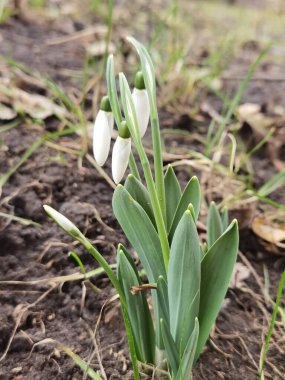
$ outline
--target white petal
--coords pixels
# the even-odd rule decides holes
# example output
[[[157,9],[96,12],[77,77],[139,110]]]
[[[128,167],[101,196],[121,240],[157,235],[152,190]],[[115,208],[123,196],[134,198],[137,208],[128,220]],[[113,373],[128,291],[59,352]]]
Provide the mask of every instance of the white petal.
[[[150,108],[148,96],[146,89],[138,89],[134,88],[132,96],[133,98],[134,106],[136,111],[138,123],[139,128],[141,137],[143,137],[146,131],[149,122],[150,112]]]
[[[99,110],[95,122],[93,132],[93,151],[94,157],[99,166],[103,166],[107,159],[109,153],[111,140],[111,133],[113,126],[113,117],[110,112],[106,112],[102,110]]]
[[[129,158],[131,150],[131,138],[127,138],[125,139],[118,136],[116,140],[113,148],[112,159],[112,174],[114,182],[117,184],[120,182],[123,177],[128,165]]]

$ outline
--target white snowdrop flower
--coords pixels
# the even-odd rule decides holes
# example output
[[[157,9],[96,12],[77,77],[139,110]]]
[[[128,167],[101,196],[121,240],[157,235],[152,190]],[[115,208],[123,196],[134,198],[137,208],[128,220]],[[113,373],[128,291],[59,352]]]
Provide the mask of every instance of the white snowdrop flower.
[[[125,138],[118,136],[116,140],[113,148],[112,157],[112,175],[113,179],[116,184],[120,183],[124,175],[128,165],[130,153],[131,153],[131,138],[129,137]]]
[[[109,100],[107,96],[103,97],[100,105],[100,109],[98,113],[94,124],[93,135],[93,151],[94,157],[99,166],[103,166],[107,159],[110,150],[111,138],[113,128],[114,124],[114,118],[110,105]]]
[[[140,132],[140,136],[143,137],[147,129],[148,123],[149,123],[150,113],[150,107],[149,100],[147,92],[145,88],[142,72],[138,72],[136,75],[135,82],[135,87],[133,91],[132,95],[134,106],[136,112],[138,124]]]
[[[48,205],[44,205],[43,207],[45,211],[62,229],[75,238],[82,236],[81,232],[80,231],[70,220],[60,213]]]

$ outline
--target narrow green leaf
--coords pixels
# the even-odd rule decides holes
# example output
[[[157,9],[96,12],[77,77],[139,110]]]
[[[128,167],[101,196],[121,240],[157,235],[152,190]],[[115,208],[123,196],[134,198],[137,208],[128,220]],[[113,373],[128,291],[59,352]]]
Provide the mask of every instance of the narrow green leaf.
[[[166,279],[166,275],[160,241],[158,235],[144,209],[135,201],[124,187],[120,185],[118,185],[113,195],[113,207],[114,213],[125,234],[137,253],[146,272],[149,282],[156,283],[159,276],[161,275]]]
[[[135,47],[140,58],[145,84],[148,94],[152,111],[156,108],[156,93],[155,74],[153,64],[150,56],[148,52],[144,46],[134,38],[132,37],[127,37],[128,41]]]
[[[108,58],[107,62],[106,75],[108,94],[109,99],[116,123],[118,127],[119,127],[122,120],[122,116],[121,112],[117,93],[115,76],[114,67],[114,60],[112,55],[111,54]]]
[[[167,354],[167,356],[170,367],[171,372],[175,374],[177,373],[179,365],[179,356],[178,349],[175,343],[171,334],[168,326],[162,318],[160,321],[162,336],[164,344]]]
[[[174,171],[171,165],[168,165],[164,180],[165,185],[166,207],[167,230],[167,232],[169,232],[175,213],[181,197],[181,188]]]
[[[265,197],[269,195],[276,190],[281,186],[283,186],[285,183],[285,169],[274,176],[268,181],[258,190],[258,194],[263,197]]]
[[[223,225],[221,217],[218,209],[215,203],[216,202],[211,202],[208,214],[207,223],[207,240],[209,249],[222,234],[223,232]]]
[[[137,179],[131,174],[128,176],[124,186],[125,188],[130,194],[134,199],[136,201],[140,204],[147,214],[151,221],[156,228],[156,224],[150,197],[148,192],[145,186]]]
[[[183,334],[182,352],[194,326],[194,319],[198,316],[199,308],[199,298],[197,295],[200,287],[201,259],[200,244],[195,223],[189,210],[184,213],[179,223],[175,232],[171,248],[170,259],[168,273],[168,290],[170,317],[170,325],[171,333],[177,345],[179,345]],[[189,320],[189,309],[190,305],[192,310],[192,315],[190,319],[190,323],[185,327],[185,320]],[[191,306],[194,299],[194,304]]]
[[[239,239],[238,228],[238,224],[236,220],[234,220],[223,234],[206,253],[202,261],[201,266],[200,308],[199,313],[200,333],[195,358],[197,359],[210,333],[212,327],[216,319],[227,291],[236,259],[237,255]]]
[[[169,241],[172,241],[176,228],[182,216],[187,209],[191,202],[193,206],[195,211],[195,220],[197,221],[199,215],[200,205],[200,187],[198,179],[195,175],[190,180],[185,188],[177,208],[173,220],[170,230],[169,235]]]
[[[221,219],[223,227],[223,233],[226,230],[229,224],[229,215],[227,207],[223,207],[225,208],[223,209],[221,215]]]
[[[193,331],[187,343],[178,372],[178,380],[182,380],[191,379],[192,368],[193,366],[195,355],[198,340],[199,336],[199,323],[197,318],[195,318],[195,322]]]
[[[141,292],[134,295],[130,292],[131,286],[139,286],[141,283],[139,278],[128,258],[122,250],[119,250],[118,255],[118,278],[125,296],[129,318],[132,327],[136,350],[138,359],[142,362],[151,363],[154,361],[155,344],[153,323],[146,298],[145,293]]]
[[[71,357],[74,362],[79,366],[84,373],[88,374],[89,377],[94,380],[103,380],[101,376],[90,367],[89,367],[88,363],[87,363],[76,354],[68,347],[61,344],[59,344],[59,348],[64,351],[67,355]]]

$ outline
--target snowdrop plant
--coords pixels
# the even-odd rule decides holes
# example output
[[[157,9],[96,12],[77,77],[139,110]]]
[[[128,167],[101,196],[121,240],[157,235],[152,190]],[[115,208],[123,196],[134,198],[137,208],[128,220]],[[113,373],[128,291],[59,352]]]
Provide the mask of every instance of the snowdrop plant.
[[[45,206],[46,212],[68,233],[82,244],[90,252],[103,268],[119,294],[121,303],[135,379],[139,379],[138,362],[150,364],[164,369],[172,380],[189,380],[192,375],[192,368],[208,338],[224,299],[236,260],[238,248],[238,227],[235,219],[229,225],[227,211],[220,212],[214,202],[209,206],[207,224],[207,242],[202,244],[198,236],[197,227],[201,198],[199,182],[195,176],[190,179],[183,190],[171,165],[165,171],[163,167],[159,123],[156,102],[156,90],[154,68],[150,57],[145,47],[133,38],[127,38],[136,49],[140,58],[142,72],[136,76],[136,87],[132,94],[126,78],[123,73],[119,74],[121,109],[117,92],[113,56],[108,57],[107,74],[108,98],[103,101],[95,123],[94,137],[99,139],[93,143],[95,157],[99,164],[103,164],[110,146],[111,110],[118,129],[118,137],[114,146],[112,158],[112,169],[114,181],[119,184],[128,165],[131,172],[124,183],[117,186],[113,196],[113,211],[130,244],[133,252],[137,255],[144,270],[145,276],[139,274],[133,255],[122,244],[118,244],[117,259],[117,269],[116,274],[101,254],[73,224],[49,206]],[[150,166],[142,141],[150,117],[153,148],[154,168]],[[143,176],[141,177],[131,150],[131,141],[138,154]],[[101,148],[98,141],[105,145]]]

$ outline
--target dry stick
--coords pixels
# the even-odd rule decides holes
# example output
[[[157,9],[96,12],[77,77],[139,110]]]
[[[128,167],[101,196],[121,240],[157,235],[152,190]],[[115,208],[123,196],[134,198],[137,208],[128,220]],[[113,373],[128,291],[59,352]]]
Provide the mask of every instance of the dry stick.
[[[107,378],[102,362],[100,354],[99,346],[98,346],[96,338],[94,333],[90,328],[85,321],[82,320],[82,322],[84,322],[85,327],[87,330],[89,334],[93,344],[95,351],[91,352],[90,353],[89,358],[87,364],[90,365],[95,354],[96,354],[102,377],[103,375],[104,380],[107,380]],[[86,380],[87,378],[87,373],[85,373],[83,377],[83,380]]]
[[[93,332],[91,332],[91,337],[94,345],[94,341],[96,343],[94,346],[95,350],[92,354],[91,350],[90,353],[89,358],[87,362],[88,366],[89,366],[95,354],[96,354],[100,367],[101,371],[103,368],[103,372],[105,375],[106,376],[101,360],[99,353],[99,349],[97,345],[96,338],[96,334],[99,327],[100,322],[102,318],[102,314],[105,307],[110,303],[119,298],[119,295],[117,294],[111,297],[112,298],[106,300],[102,306]]]
[[[106,34],[107,30],[107,28],[102,26],[93,26],[81,31],[76,32],[67,36],[54,38],[46,41],[46,45],[50,46],[55,45],[61,44],[69,42],[86,37],[91,36],[94,34]]]
[[[0,358],[0,362],[4,360],[8,352],[20,323],[23,316],[29,309],[35,306],[45,298],[51,291],[55,289],[57,285],[54,285],[49,289],[37,299],[34,303],[30,304],[22,310],[18,317],[16,321],[15,326],[10,337],[6,348],[3,354]]]
[[[110,186],[112,189],[116,189],[116,185],[115,184],[105,171],[97,164],[95,160],[90,154],[86,154],[86,157],[89,162],[94,166],[99,173],[106,181]]]
[[[264,294],[264,285],[260,277],[257,273],[253,266],[252,265],[249,261],[241,251],[239,251],[238,254],[241,259],[244,263],[250,270],[251,274],[252,274],[256,281],[259,286],[263,296]]]

